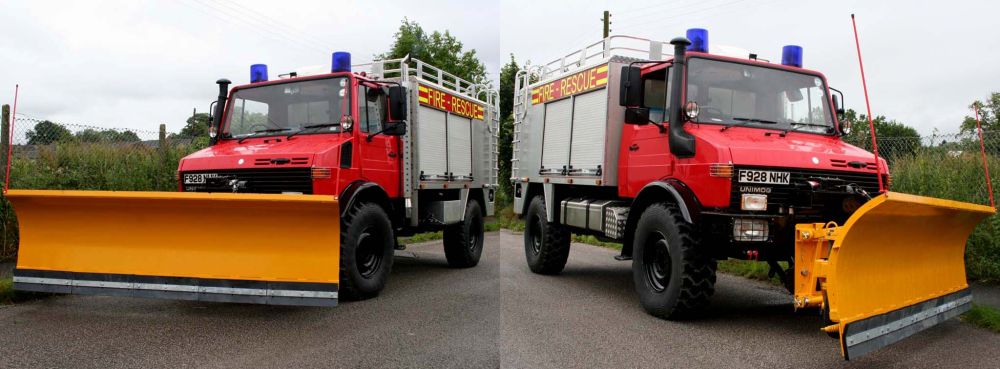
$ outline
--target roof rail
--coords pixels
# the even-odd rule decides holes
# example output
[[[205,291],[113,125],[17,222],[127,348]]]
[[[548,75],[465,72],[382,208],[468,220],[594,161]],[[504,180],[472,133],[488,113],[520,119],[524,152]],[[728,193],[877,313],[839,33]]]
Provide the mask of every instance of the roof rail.
[[[668,42],[653,40],[631,36],[621,35],[613,35],[604,39],[587,45],[548,63],[539,65],[540,69],[537,73],[541,80],[547,79],[555,74],[561,74],[580,67],[597,64],[613,56],[619,56],[649,60],[662,60],[667,56],[662,52],[671,48]]]
[[[405,82],[412,76],[438,85],[466,95],[475,96],[488,90],[486,82],[474,82],[468,81],[418,59],[412,58],[408,55],[401,58],[394,59],[378,60],[368,63],[352,65],[357,73],[363,71],[369,76],[376,79],[400,78]]]

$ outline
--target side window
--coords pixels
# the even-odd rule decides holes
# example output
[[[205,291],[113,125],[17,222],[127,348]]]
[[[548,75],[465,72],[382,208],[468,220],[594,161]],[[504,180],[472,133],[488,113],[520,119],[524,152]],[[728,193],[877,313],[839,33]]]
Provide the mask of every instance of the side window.
[[[254,131],[277,127],[268,126],[269,105],[268,104],[252,100],[238,99],[233,103],[233,117],[229,130],[232,135],[240,135],[253,133]]]
[[[369,98],[368,94],[369,90],[375,90],[364,85],[360,85],[358,90],[359,112],[359,118],[358,125],[361,132],[370,133],[379,132],[381,129],[381,114],[380,105],[384,99],[384,95],[378,95],[374,100]]]
[[[643,107],[649,108],[650,114],[650,120],[657,122],[663,122],[667,120],[667,115],[669,107],[669,96],[668,81],[670,68],[665,68],[667,69],[651,73],[644,78]]]

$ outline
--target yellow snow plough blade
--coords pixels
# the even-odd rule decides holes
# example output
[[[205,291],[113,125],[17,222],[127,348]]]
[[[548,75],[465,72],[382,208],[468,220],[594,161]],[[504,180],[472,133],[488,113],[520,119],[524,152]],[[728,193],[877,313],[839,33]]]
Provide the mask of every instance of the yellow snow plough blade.
[[[201,193],[78,191],[10,190],[6,195],[14,207],[19,222],[20,244],[14,279],[14,289],[44,292],[92,294],[211,301],[290,305],[336,306],[339,277],[339,207],[334,196]]]
[[[823,306],[833,324],[824,328],[826,332],[839,335],[844,359],[850,359],[886,346],[966,311],[971,307],[971,296],[966,280],[964,254],[967,239],[975,227],[985,218],[996,212],[989,206],[891,192],[887,192],[870,200],[854,213],[843,226],[819,224],[800,224],[796,226],[795,287],[795,308]]]

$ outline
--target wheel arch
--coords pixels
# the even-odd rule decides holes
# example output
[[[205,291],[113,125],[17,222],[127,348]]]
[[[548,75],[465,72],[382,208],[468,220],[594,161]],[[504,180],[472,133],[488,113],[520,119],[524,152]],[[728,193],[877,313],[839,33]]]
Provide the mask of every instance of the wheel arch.
[[[700,217],[701,207],[696,197],[689,187],[679,180],[673,179],[667,179],[646,184],[639,192],[632,202],[626,222],[624,233],[622,255],[632,255],[633,238],[639,219],[646,208],[652,204],[662,202],[670,202],[678,205],[684,220],[694,225]]]
[[[388,194],[383,188],[374,182],[360,181],[355,181],[350,184],[343,190],[338,198],[340,206],[341,217],[346,216],[348,210],[356,204],[363,202],[373,202],[377,204],[390,215],[390,219],[395,219]]]
[[[526,214],[531,202],[535,196],[543,195],[543,188],[542,183],[526,183],[524,196],[524,201],[521,207],[520,212],[522,216]]]
[[[481,215],[485,217],[487,216],[486,211],[486,202],[485,193],[486,191],[482,188],[470,188],[469,191],[467,202],[473,200],[477,200],[480,206],[480,211]]]

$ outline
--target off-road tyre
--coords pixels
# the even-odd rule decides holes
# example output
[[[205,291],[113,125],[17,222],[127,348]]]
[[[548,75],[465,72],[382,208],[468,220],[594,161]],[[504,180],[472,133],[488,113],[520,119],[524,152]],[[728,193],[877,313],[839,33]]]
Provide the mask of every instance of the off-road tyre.
[[[700,240],[692,225],[684,220],[677,205],[672,203],[655,203],[644,210],[637,224],[633,247],[633,281],[642,306],[649,314],[664,319],[678,319],[690,317],[706,306],[714,292],[717,263],[699,245]]]
[[[444,251],[449,266],[456,268],[467,268],[476,266],[480,260],[484,245],[484,220],[478,200],[472,199],[467,204],[463,222],[449,226],[444,229]]]
[[[525,218],[524,242],[527,263],[533,273],[551,275],[560,273],[564,268],[568,258],[570,246],[570,233],[562,225],[548,222],[543,196],[535,196],[530,203]]]
[[[390,219],[382,207],[374,203],[359,203],[351,207],[341,221],[340,273],[339,298],[345,300],[363,300],[377,296],[386,284],[392,266],[395,242],[395,238]]]

